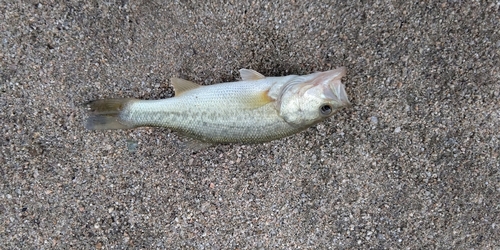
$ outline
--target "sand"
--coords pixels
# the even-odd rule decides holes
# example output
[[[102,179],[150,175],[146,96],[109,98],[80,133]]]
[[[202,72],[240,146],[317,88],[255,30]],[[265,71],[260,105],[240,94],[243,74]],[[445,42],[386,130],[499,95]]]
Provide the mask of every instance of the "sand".
[[[500,4],[496,1],[423,1],[414,3],[402,1],[273,1],[164,1],[0,1],[0,120],[0,249],[256,249],[500,249],[500,128]],[[84,130],[83,123],[87,115],[82,103],[99,98],[126,97],[157,99],[173,96],[170,77],[180,77],[205,85],[237,80],[239,68],[250,68],[269,76],[304,74],[331,69],[346,66],[349,72],[343,81],[354,106],[299,134],[269,143],[250,145],[219,145],[194,153],[182,147],[183,139],[164,128],[141,128],[132,130],[98,132]]]

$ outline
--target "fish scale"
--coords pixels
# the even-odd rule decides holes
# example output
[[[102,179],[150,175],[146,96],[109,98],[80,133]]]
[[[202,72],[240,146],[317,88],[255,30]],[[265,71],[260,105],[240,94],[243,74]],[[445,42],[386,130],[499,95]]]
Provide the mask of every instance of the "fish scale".
[[[257,109],[241,109],[237,110],[231,108],[200,112],[191,109],[178,103],[173,105],[167,101],[160,104],[156,101],[145,101],[134,104],[130,107],[130,111],[123,114],[122,120],[133,121],[133,126],[159,126],[166,127],[185,135],[207,143],[223,142],[254,142],[268,141],[294,133],[298,130],[278,117],[272,103]],[[258,117],[258,123],[256,119],[248,119],[252,117]],[[169,107],[164,109],[158,107]],[[174,109],[177,111],[170,111]]]

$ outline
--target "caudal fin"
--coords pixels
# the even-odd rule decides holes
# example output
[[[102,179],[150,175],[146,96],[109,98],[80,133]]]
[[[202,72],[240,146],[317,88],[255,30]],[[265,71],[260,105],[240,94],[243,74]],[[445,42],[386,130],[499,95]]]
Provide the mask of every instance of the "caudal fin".
[[[128,98],[122,98],[120,99],[102,99],[89,102],[85,104],[90,113],[90,115],[87,119],[84,125],[86,129],[93,130],[127,129],[134,128],[135,126],[123,120],[120,115],[132,102],[136,101],[136,99]]]

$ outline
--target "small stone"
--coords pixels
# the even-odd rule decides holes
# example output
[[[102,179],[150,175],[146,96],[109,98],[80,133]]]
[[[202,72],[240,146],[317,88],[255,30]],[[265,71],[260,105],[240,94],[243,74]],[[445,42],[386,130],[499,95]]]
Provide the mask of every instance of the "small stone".
[[[126,141],[127,143],[127,148],[129,151],[130,152],[135,152],[137,151],[138,143],[137,141],[132,140],[128,140]]]

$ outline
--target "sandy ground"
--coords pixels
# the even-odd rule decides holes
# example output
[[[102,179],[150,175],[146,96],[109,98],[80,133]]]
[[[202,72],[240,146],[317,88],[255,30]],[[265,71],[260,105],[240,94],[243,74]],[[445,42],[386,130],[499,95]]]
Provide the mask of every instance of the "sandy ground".
[[[242,248],[421,249],[500,249],[500,128],[500,1],[494,1],[356,1],[316,2],[296,1],[238,1],[202,3],[198,1],[91,1],[0,1],[0,120],[0,249],[121,249],[190,248],[199,249]],[[221,145],[193,153],[180,147],[182,139],[163,128],[145,128],[123,131],[94,132],[83,129],[86,113],[81,104],[97,98],[120,97],[159,99],[173,96],[170,77],[181,77],[206,85],[238,79],[238,68],[251,68],[269,76],[310,73],[339,67],[347,66],[346,89],[354,105],[320,124],[288,138],[258,145]]]

